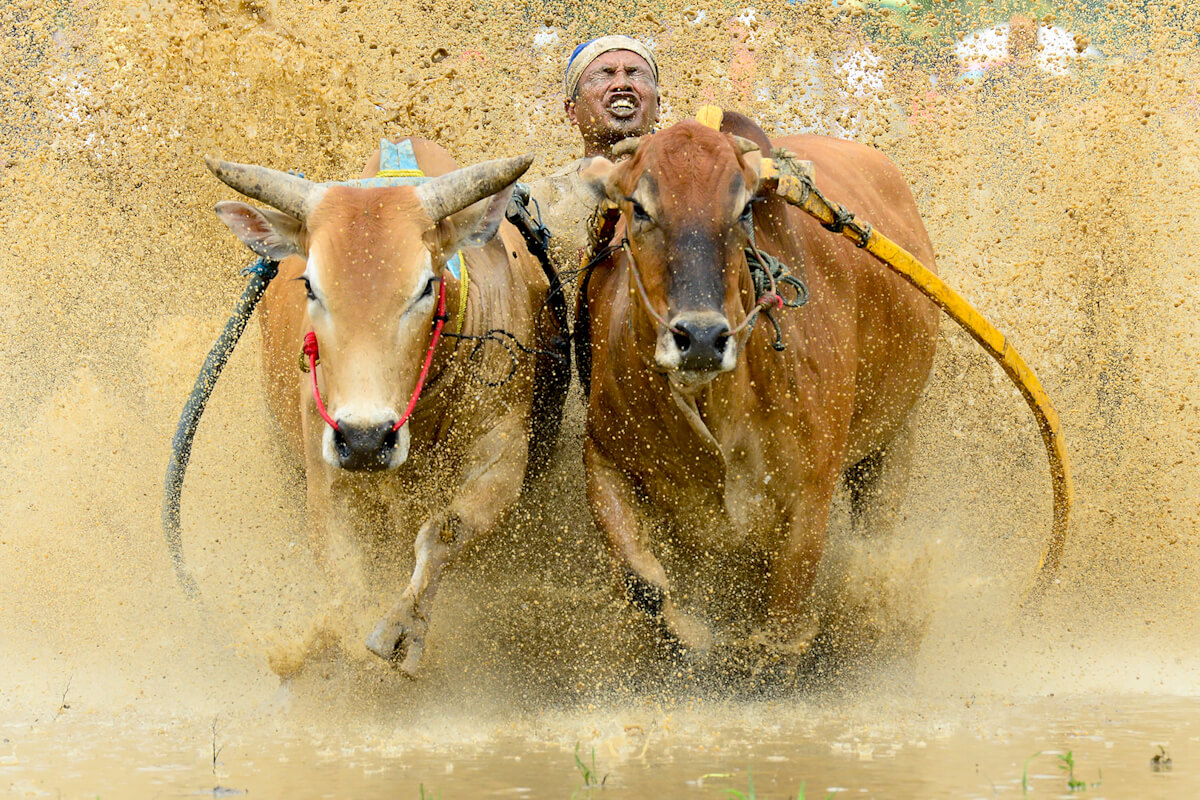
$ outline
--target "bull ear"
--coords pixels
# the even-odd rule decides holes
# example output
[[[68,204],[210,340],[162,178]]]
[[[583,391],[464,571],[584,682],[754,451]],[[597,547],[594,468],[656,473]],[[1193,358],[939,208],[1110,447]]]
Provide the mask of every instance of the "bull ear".
[[[514,182],[490,197],[473,205],[450,218],[455,230],[459,231],[454,249],[466,247],[479,247],[485,244],[495,236],[504,217],[516,185]]]
[[[277,262],[290,255],[304,255],[302,231],[302,224],[298,219],[271,208],[257,208],[238,201],[222,201],[215,206],[215,213],[242,242],[259,255]]]
[[[597,199],[606,197],[613,199],[610,193],[613,179],[617,166],[607,159],[601,156],[590,158],[587,164],[583,165],[580,171],[580,175],[584,183],[593,193]]]

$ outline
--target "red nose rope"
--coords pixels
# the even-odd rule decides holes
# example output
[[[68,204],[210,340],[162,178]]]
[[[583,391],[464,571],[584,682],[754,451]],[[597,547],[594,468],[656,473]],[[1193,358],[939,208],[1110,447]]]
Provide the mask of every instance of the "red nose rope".
[[[416,386],[406,409],[398,421],[393,425],[392,430],[397,431],[405,424],[412,413],[423,389],[443,327],[448,318],[445,307],[445,280],[439,280],[438,308],[434,320],[433,335]],[[324,421],[336,431],[340,431],[337,421],[330,416],[320,395],[315,367],[319,359],[319,348],[315,332],[311,330],[305,335],[302,352],[308,359],[309,369],[312,379],[312,389],[318,412]]]

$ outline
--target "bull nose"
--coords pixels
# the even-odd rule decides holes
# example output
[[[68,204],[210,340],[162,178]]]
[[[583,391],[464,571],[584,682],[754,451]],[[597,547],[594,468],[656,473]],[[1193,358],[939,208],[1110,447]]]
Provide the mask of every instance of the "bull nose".
[[[678,316],[673,324],[671,333],[680,355],[679,369],[691,371],[713,371],[721,369],[724,363],[727,349],[730,345],[730,327],[722,315],[707,315],[700,316]]]
[[[375,471],[388,469],[398,440],[397,431],[393,430],[394,423],[389,422],[377,425],[358,425],[348,424],[339,420],[337,429],[333,431],[335,449],[340,468],[350,471]]]

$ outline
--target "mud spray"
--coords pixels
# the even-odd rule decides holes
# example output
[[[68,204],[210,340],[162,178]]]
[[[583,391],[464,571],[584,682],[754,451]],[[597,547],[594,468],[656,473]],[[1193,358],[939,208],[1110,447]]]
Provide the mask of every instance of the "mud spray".
[[[1074,751],[1081,776],[1121,795],[1186,796],[1200,790],[1198,724],[1200,428],[1200,219],[1199,17],[1182,2],[872,2],[675,5],[635,13],[563,2],[444,2],[15,0],[0,8],[0,237],[0,729],[0,790],[135,795],[229,786],[272,794],[416,795],[418,783],[464,797],[490,790],[563,797],[587,782],[571,752],[596,753],[609,795],[745,792],[749,765],[764,796],[794,796],[801,782],[886,796],[984,796],[1021,791],[1022,759],[1040,750]],[[504,528],[451,571],[439,599],[421,680],[412,684],[361,653],[347,611],[330,607],[307,546],[299,476],[286,466],[265,413],[253,324],[214,395],[198,437],[183,503],[185,547],[206,602],[191,606],[176,587],[157,520],[173,425],[204,355],[243,283],[238,270],[252,259],[210,211],[228,192],[203,169],[204,153],[300,171],[317,181],[355,176],[382,135],[419,134],[443,143],[462,163],[535,150],[540,175],[578,155],[558,97],[562,66],[575,42],[611,30],[653,41],[663,72],[664,123],[683,119],[706,101],[749,112],[771,133],[810,131],[854,137],[885,150],[910,180],[936,247],[939,272],[1014,341],[1059,407],[1076,471],[1077,506],[1061,581],[1040,615],[1014,615],[1020,589],[1049,530],[1050,489],[1039,437],[1017,392],[966,335],[944,323],[902,517],[889,537],[854,540],[839,499],[820,589],[838,655],[824,679],[780,698],[726,702],[672,677],[654,658],[638,619],[612,591],[601,541],[585,515],[579,465],[582,407],[574,396],[554,467]],[[1003,34],[971,35],[1014,18],[1007,57],[959,57]],[[1065,791],[1053,754],[1028,769],[1034,786]],[[1173,749],[1175,773],[1150,772],[1155,743]],[[1022,30],[1036,40],[1014,57]]]

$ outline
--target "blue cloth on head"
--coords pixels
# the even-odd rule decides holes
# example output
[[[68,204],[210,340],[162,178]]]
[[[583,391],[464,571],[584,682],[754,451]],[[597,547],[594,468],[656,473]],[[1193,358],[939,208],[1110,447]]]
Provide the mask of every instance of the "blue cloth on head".
[[[583,42],[576,47],[572,52],[567,64],[567,70],[569,71],[571,65],[575,59],[583,49],[596,40],[595,37],[594,39]]]

